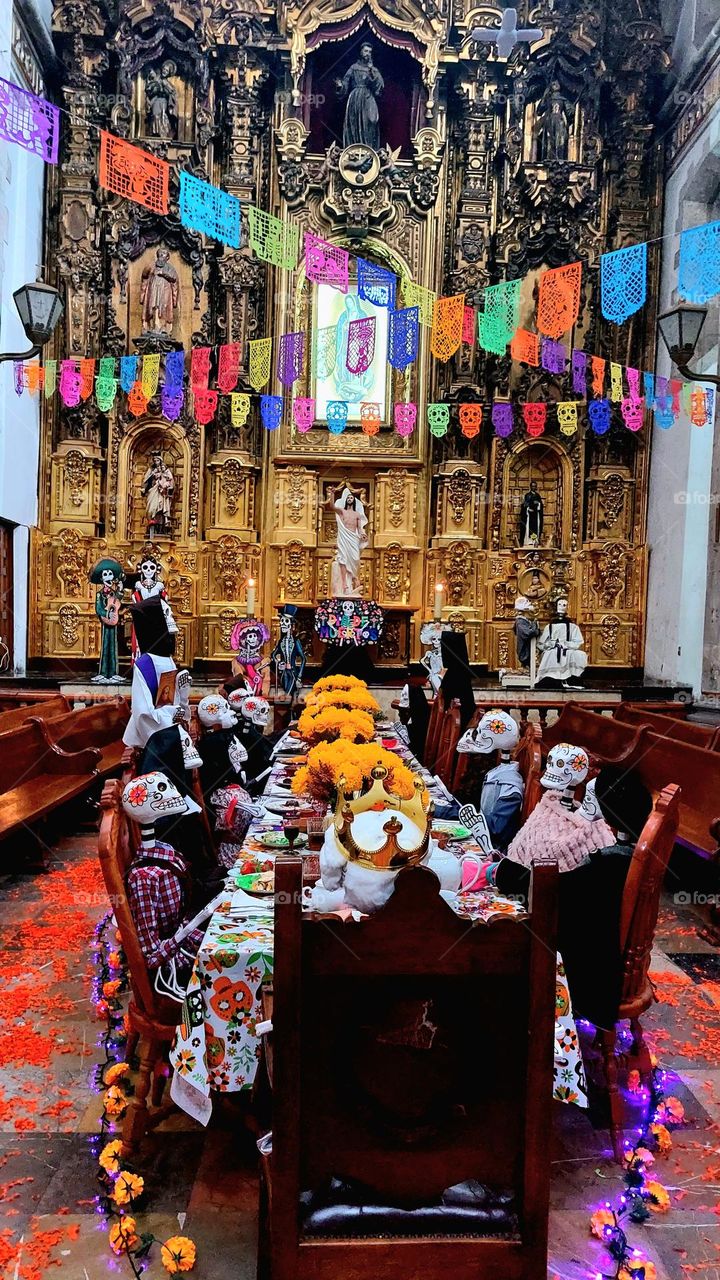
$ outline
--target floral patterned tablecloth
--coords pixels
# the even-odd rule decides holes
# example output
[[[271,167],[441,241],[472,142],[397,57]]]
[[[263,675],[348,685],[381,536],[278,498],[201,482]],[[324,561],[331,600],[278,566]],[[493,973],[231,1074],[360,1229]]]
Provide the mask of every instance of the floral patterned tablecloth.
[[[252,899],[252,906],[244,893],[233,893],[231,871],[227,903],[213,915],[194,965],[183,1008],[183,1019],[169,1057],[174,1070],[172,1096],[179,1105],[206,1124],[211,1112],[211,1093],[249,1090],[254,1082],[260,1050],[255,1024],[262,1018],[260,1002],[261,986],[273,973],[274,922],[272,900]],[[558,955],[557,970],[554,1098],[587,1107],[584,1071],[564,968]],[[521,913],[518,904],[490,893],[478,893],[457,898],[459,915],[480,919],[500,911],[511,915]],[[269,853],[258,844],[251,828],[243,852],[266,861]],[[265,796],[274,791],[274,769]]]

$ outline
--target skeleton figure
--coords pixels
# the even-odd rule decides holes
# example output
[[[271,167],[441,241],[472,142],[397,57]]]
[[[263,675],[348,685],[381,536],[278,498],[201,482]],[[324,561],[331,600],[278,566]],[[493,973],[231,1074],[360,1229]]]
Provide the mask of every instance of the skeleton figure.
[[[177,962],[187,975],[203,936],[202,930],[194,930],[184,938],[178,938],[191,901],[192,887],[189,868],[183,857],[170,845],[155,840],[156,820],[180,815],[186,811],[186,802],[173,784],[163,773],[155,771],[137,777],[127,784],[122,794],[122,805],[127,817],[140,826],[141,843],[126,876],[129,904],[136,927],[141,948],[149,970],[156,970],[170,962]]]
[[[95,602],[95,612],[101,623],[101,639],[100,662],[98,674],[92,679],[95,684],[125,683],[118,671],[118,646],[117,629],[124,587],[124,576],[122,568],[117,561],[105,558],[96,563],[90,573],[90,582],[98,586]]]
[[[175,635],[169,630],[161,599],[157,596],[151,596],[140,604],[130,605],[140,655],[134,663],[131,694],[131,716],[122,739],[126,746],[142,748],[156,731],[181,722],[189,724],[189,697],[191,678],[187,671],[178,671],[172,656],[175,646]]]
[[[201,761],[201,781],[204,797],[213,814],[215,830],[218,840],[218,861],[228,869],[235,865],[251,821],[262,814],[262,806],[254,804],[243,784],[245,780],[243,768],[248,759],[248,753],[237,732],[237,717],[227,701],[218,695],[208,695],[198,704],[198,717],[203,728],[203,732],[198,744]]]
[[[579,626],[568,617],[568,602],[566,597],[560,596],[556,603],[556,616],[544,629],[538,641],[538,649],[542,654],[537,674],[537,683],[546,678],[561,682],[567,687],[570,680],[579,680],[587,665],[587,656],[583,650],[584,639]]]
[[[611,829],[602,817],[589,822],[574,809],[573,800],[576,787],[586,779],[589,769],[588,754],[581,748],[568,743],[560,743],[553,747],[548,754],[545,771],[541,778],[541,784],[545,789],[545,794],[508,848],[507,855],[511,860],[529,867],[534,859],[545,857],[556,860],[561,872],[571,870],[587,861],[596,849],[604,848],[614,843],[615,838]]]
[[[270,714],[270,705],[265,698],[249,695],[243,699],[242,710],[241,737],[248,754],[246,769],[248,790],[254,795],[259,795],[263,790],[270,772],[273,748],[273,743],[265,733]]]
[[[441,646],[442,638],[442,633],[449,628],[444,624],[439,622],[427,622],[421,627],[420,640],[423,645],[430,646],[420,660],[421,664],[426,668],[434,696],[439,692],[444,668]]]
[[[524,784],[518,763],[511,759],[511,753],[520,741],[518,725],[510,714],[502,711],[492,711],[485,714],[475,728],[468,729],[459,741],[457,749],[459,753],[486,754],[496,751],[498,762],[484,776],[480,798],[480,811],[486,821],[493,848],[504,850],[517,832],[524,795]],[[459,820],[473,831],[477,820],[477,811],[471,804],[460,808]]]
[[[155,595],[159,596],[162,601],[168,629],[171,633],[177,633],[178,629],[167,596],[162,576],[162,566],[153,556],[146,556],[140,563],[138,567],[140,575],[136,580],[132,595],[133,602],[139,603]],[[131,646],[133,659],[137,658],[139,651],[133,627],[131,639]]]
[[[281,687],[292,704],[300,690],[306,662],[304,650],[295,632],[295,619],[297,612],[297,606],[290,604],[279,607],[280,623],[280,635],[270,655],[270,660],[275,666],[277,685]]]
[[[266,664],[262,660],[262,650],[271,635],[265,624],[254,619],[248,619],[237,622],[230,636],[230,646],[235,654],[233,665],[233,674],[243,676],[252,694],[261,695],[263,682],[262,671]]]

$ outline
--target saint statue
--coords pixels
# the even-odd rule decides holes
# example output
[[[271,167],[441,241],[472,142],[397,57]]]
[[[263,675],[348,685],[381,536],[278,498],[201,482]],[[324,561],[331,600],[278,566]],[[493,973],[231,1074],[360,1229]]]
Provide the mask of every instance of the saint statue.
[[[566,102],[562,94],[559,82],[553,80],[540,102],[538,113],[538,158],[547,161],[567,160],[569,129],[566,111]]]
[[[175,484],[173,473],[168,465],[163,460],[161,452],[153,452],[151,456],[151,464],[143,478],[142,493],[145,498],[148,524],[147,537],[151,540],[154,536],[163,535],[168,536],[171,532],[171,507]]]
[[[361,552],[368,542],[366,529],[368,522],[364,506],[359,497],[350,487],[346,481],[343,486],[334,487],[325,503],[325,507],[334,509],[337,523],[337,551],[331,567],[331,594],[335,597],[361,598],[360,569]]]
[[[384,80],[372,61],[372,46],[368,43],[363,43],[360,50],[360,57],[348,70],[342,80],[335,81],[339,94],[348,95],[343,126],[343,149],[355,144],[363,144],[378,152],[380,148],[379,114],[377,100],[384,88]]]
[[[147,75],[145,87],[145,95],[147,103],[146,116],[149,132],[153,137],[168,138],[175,136],[175,128],[170,117],[177,119],[177,95],[169,77],[175,72],[174,63],[164,63],[161,72],[151,68]]]
[[[169,261],[169,251],[161,245],[157,250],[154,264],[144,267],[141,278],[140,298],[142,305],[143,332],[168,335],[172,330],[179,297],[179,279],[176,271]]]
[[[519,543],[520,547],[538,546],[542,538],[544,511],[544,506],[536,481],[531,481],[529,491],[524,495],[519,514],[518,525]]]

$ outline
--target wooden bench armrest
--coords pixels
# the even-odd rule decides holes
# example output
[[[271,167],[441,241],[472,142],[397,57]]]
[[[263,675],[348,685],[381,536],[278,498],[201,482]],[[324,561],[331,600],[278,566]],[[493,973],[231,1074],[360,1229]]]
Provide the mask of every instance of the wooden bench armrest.
[[[71,774],[96,773],[101,756],[101,752],[94,748],[87,748],[74,752],[67,752],[53,744],[48,744],[48,753],[44,762],[49,773]]]

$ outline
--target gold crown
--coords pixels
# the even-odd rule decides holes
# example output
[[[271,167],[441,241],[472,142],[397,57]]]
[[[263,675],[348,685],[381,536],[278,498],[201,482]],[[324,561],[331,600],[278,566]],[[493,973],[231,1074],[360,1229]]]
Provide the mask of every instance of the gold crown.
[[[414,794],[410,799],[404,800],[388,791],[384,784],[389,771],[379,763],[371,770],[372,784],[369,790],[356,798],[345,796],[345,778],[339,778],[337,803],[334,821],[336,837],[350,860],[368,869],[386,871],[415,865],[422,861],[427,852],[431,830],[432,801],[423,802],[424,782],[416,775],[413,780]],[[410,850],[399,846],[399,836],[404,827],[393,814],[382,827],[388,838],[378,850],[364,850],[353,837],[352,830],[354,819],[363,812],[393,810],[403,814],[423,833],[419,844]]]

